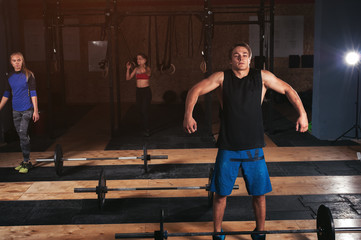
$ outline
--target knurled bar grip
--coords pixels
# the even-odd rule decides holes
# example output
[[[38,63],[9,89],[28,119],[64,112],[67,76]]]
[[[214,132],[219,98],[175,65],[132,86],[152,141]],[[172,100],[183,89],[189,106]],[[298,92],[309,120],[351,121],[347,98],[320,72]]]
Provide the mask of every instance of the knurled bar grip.
[[[208,185],[206,186],[195,186],[177,187],[158,187],[140,188],[106,188],[107,191],[128,191],[147,190],[188,190],[201,189],[205,189],[209,190],[209,186]],[[74,192],[96,192],[96,188],[74,188]],[[234,184],[233,189],[239,189],[239,185],[235,185]]]
[[[76,188],[75,187],[74,192],[96,192],[96,188]]]
[[[79,161],[96,160],[123,160],[140,159],[144,159],[144,157],[142,156],[140,157],[112,157],[94,158],[62,158],[62,161]],[[146,157],[149,159],[168,159],[168,156],[166,155],[151,155]],[[35,161],[40,162],[51,162],[55,160],[53,159],[38,159]]]

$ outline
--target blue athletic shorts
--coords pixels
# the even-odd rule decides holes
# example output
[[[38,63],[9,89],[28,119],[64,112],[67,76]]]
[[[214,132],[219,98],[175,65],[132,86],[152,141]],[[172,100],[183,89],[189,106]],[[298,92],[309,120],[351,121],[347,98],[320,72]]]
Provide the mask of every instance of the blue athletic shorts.
[[[260,196],[272,191],[272,188],[267,168],[264,157],[263,148],[257,148],[255,149],[244,150],[240,151],[218,150],[215,166],[210,188],[210,192],[215,192],[222,196],[227,196],[231,194],[234,185],[239,172],[239,168],[241,168],[246,187],[249,195],[256,196]]]

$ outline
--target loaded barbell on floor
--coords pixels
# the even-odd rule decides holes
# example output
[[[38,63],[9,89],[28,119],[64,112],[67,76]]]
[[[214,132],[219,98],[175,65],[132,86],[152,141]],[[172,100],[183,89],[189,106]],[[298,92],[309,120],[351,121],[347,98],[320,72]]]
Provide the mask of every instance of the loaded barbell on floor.
[[[54,161],[56,173],[59,177],[60,176],[62,175],[63,167],[63,162],[66,161],[77,161],[98,160],[123,160],[140,159],[144,161],[144,168],[145,172],[148,172],[148,162],[152,159],[168,159],[168,155],[149,155],[147,152],[147,148],[144,144],[143,149],[143,155],[136,157],[138,156],[130,157],[111,157],[89,158],[64,158],[62,148],[60,144],[57,144],[55,148],[54,154],[54,158],[52,159],[36,159],[37,162],[50,162]]]
[[[208,204],[211,205],[213,200],[213,192],[209,191],[211,181],[213,172],[213,168],[211,168],[210,171],[208,180],[208,184],[204,186],[196,186],[174,187],[154,187],[120,188],[108,188],[106,185],[106,179],[105,175],[104,170],[102,170],[99,178],[98,184],[99,185],[94,188],[74,188],[74,192],[77,193],[94,192],[97,194],[98,198],[98,205],[101,210],[104,206],[105,202],[105,196],[107,192],[112,191],[126,191],[149,190],[189,190],[204,189],[209,192],[208,193]],[[234,185],[233,189],[239,189],[239,185]]]
[[[146,238],[152,238],[156,240],[161,240],[168,239],[168,237],[179,237],[202,236],[227,235],[249,235],[253,233],[256,234],[289,234],[312,233],[317,233],[317,240],[335,240],[335,232],[361,232],[361,227],[351,227],[335,228],[332,214],[329,208],[324,205],[320,205],[317,212],[316,229],[283,230],[254,231],[243,231],[221,232],[209,232],[173,233],[169,233],[166,229],[165,231],[163,226],[164,220],[164,211],[162,208],[161,213],[160,230],[153,233],[115,233],[115,239]]]

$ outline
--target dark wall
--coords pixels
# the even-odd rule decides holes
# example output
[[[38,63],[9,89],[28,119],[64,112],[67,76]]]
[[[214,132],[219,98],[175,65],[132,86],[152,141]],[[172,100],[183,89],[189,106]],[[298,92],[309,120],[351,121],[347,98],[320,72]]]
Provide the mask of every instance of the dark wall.
[[[312,126],[312,134],[321,139],[335,139],[340,136],[355,124],[356,111],[355,107],[356,97],[357,70],[345,64],[344,57],[347,51],[354,49],[361,51],[361,30],[359,26],[361,19],[360,11],[361,7],[361,2],[357,0],[337,1],[339,0],[316,0],[315,7],[315,21],[314,72]],[[355,131],[351,131],[349,136],[355,136]]]
[[[0,97],[2,97],[4,91],[5,83],[7,79],[6,74],[9,70],[10,65],[9,60],[9,56],[12,52],[16,51],[20,51],[19,35],[18,18],[18,12],[17,1],[0,0],[0,65]],[[11,110],[11,103],[9,100],[7,104],[0,113],[0,142],[4,141],[4,133],[14,125],[12,125]]]
[[[27,65],[35,74],[39,101],[39,107],[42,112],[47,111],[49,116],[51,111],[61,112],[63,104],[82,104],[109,103],[111,96],[108,79],[104,76],[104,72],[93,72],[88,69],[89,61],[88,44],[92,41],[100,41],[105,37],[101,27],[106,21],[105,12],[106,3],[114,1],[100,0],[78,1],[66,0],[60,1],[60,5],[56,5],[57,0],[18,0],[5,2],[17,3],[19,9],[10,17],[18,19],[17,35],[24,53]],[[120,77],[113,80],[114,90],[113,95],[119,91],[120,101],[126,103],[135,101],[135,81],[125,81],[125,63],[138,52],[143,52],[150,55],[152,71],[151,85],[153,96],[153,102],[162,102],[164,93],[171,90],[177,93],[177,101],[181,101],[182,94],[204,77],[200,67],[202,60],[201,52],[204,45],[202,17],[204,13],[204,0],[181,0],[146,1],[138,0],[117,0],[118,12],[130,12],[149,11],[161,13],[188,11],[199,12],[199,15],[179,15],[174,19],[173,40],[171,52],[172,63],[176,66],[175,74],[161,73],[156,63],[156,53],[158,52],[161,61],[164,55],[168,16],[157,16],[157,32],[155,28],[155,17],[141,16],[123,16],[119,19],[118,48],[112,54],[119,57],[118,69]],[[250,42],[250,24],[239,24],[229,25],[219,24],[214,27],[212,59],[212,71],[219,71],[229,67],[228,52],[230,46],[241,41]],[[275,16],[303,16],[304,20],[303,54],[313,55],[313,37],[314,5],[313,0],[275,0]],[[285,56],[275,58],[274,74],[290,84],[298,91],[308,91],[312,89],[313,68],[289,68],[289,58]],[[215,21],[248,21],[250,17],[257,16],[256,12],[250,13],[231,13],[232,11],[225,8],[227,12],[216,14]],[[51,22],[55,25],[60,18],[59,23],[83,25],[80,27],[63,27],[59,32],[53,31],[49,37],[49,26],[45,26],[44,16],[52,16]],[[57,44],[46,45],[45,36],[49,38],[62,38],[62,52]],[[225,7],[225,4],[240,4],[235,0],[211,0],[215,5]],[[257,6],[260,1],[247,0],[241,4]],[[60,71],[62,63],[59,56],[64,53],[64,72]],[[68,13],[57,18],[56,11]],[[249,45],[254,46],[259,45],[258,41],[254,41]],[[95,9],[97,14],[85,14]],[[4,61],[8,59],[8,53],[0,60]],[[60,110],[48,109],[60,106]],[[155,43],[158,36],[158,44]]]
[[[172,75],[159,71],[156,62],[157,51],[161,62],[164,55],[168,16],[157,16],[157,32],[155,28],[155,17],[150,18],[146,16],[125,16],[120,19],[118,38],[118,52],[112,52],[119,57],[119,78],[115,80],[119,86],[121,102],[135,102],[135,81],[125,81],[125,63],[138,52],[149,53],[149,45],[152,51],[150,56],[152,71],[151,86],[153,94],[153,102],[162,102],[164,93],[170,90],[175,91],[179,99],[181,94],[203,78],[200,66],[202,59],[201,53],[203,49],[202,32],[203,0],[196,1],[164,1],[163,5],[146,4],[142,1],[118,1],[118,11],[138,12],[143,11],[164,12],[197,11],[201,15],[178,15],[174,20],[173,39],[171,53],[172,62],[176,67],[176,72]],[[64,77],[59,74],[59,62],[53,54],[50,65],[52,90],[53,99],[60,99],[64,97],[68,104],[109,102],[109,84],[107,79],[103,77],[102,72],[89,72],[88,67],[88,41],[100,41],[103,35],[100,27],[90,26],[86,27],[63,27]],[[37,0],[31,1],[19,0],[20,24],[21,28],[34,29],[32,34],[23,34],[24,44],[27,53],[30,45],[37,58],[27,54],[27,63],[36,74],[40,104],[47,102],[47,86],[45,63],[40,57],[44,58],[44,42],[37,45],[33,43],[41,40],[43,24],[43,1]],[[212,71],[218,71],[229,67],[228,60],[228,49],[233,44],[242,41],[249,41],[249,24],[221,25],[214,26],[212,61]],[[276,1],[275,16],[304,16],[305,33],[304,38],[304,54],[313,54],[313,1],[292,1]],[[312,88],[312,69],[288,69],[288,57],[275,59],[275,74],[292,85],[298,91],[305,91]],[[76,15],[88,9],[93,9],[95,5],[100,9],[104,9],[106,1],[89,1],[89,5],[85,6],[73,1],[61,1],[60,11],[66,12],[71,11],[77,14],[64,17],[64,23],[93,24],[101,24],[105,22],[103,11],[96,16],[84,15]],[[224,14],[216,14],[215,21],[246,21],[257,13],[247,13],[233,14],[229,11]],[[56,1],[47,1],[49,14],[57,9],[52,3]],[[224,4],[237,1],[211,1]],[[257,1],[253,1],[253,6],[257,6]],[[153,3],[160,3],[163,1],[154,1]],[[249,5],[252,1],[246,1]],[[158,44],[155,43],[158,36]],[[255,45],[259,43],[249,43]],[[71,60],[68,55],[72,55]]]

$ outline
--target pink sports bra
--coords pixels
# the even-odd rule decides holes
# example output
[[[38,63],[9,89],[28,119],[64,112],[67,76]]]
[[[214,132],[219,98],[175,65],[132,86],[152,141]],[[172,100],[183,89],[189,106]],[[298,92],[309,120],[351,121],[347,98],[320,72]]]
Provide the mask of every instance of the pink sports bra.
[[[136,79],[139,80],[149,80],[150,76],[146,75],[148,74],[143,73],[141,74],[136,74]]]

